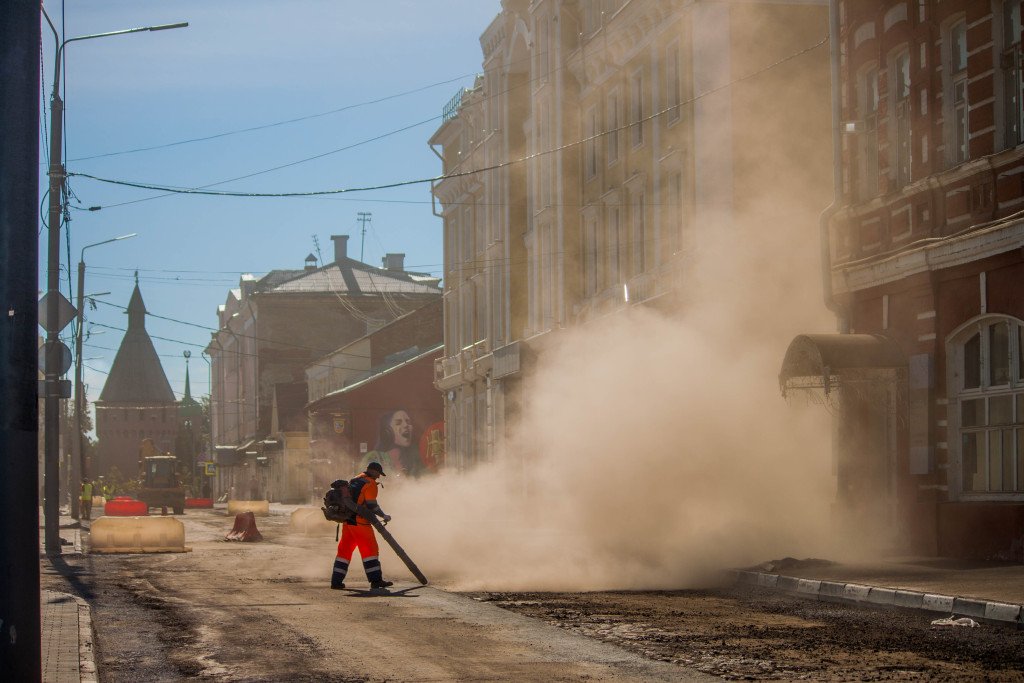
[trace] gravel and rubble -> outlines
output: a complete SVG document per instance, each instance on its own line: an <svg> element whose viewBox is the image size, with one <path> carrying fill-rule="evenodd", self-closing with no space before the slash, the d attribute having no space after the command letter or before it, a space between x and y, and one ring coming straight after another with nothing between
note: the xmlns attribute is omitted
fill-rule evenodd
<svg viewBox="0 0 1024 683"><path fill-rule="evenodd" d="M652 659L673 663L732 680L954 680L977 679L997 681L1024 680L1024 632L1007 626L984 625L979 628L932 627L934 616L907 610L873 608L820 602L741 588L725 591L670 591L570 593L473 593L472 597L633 651Z"/></svg>

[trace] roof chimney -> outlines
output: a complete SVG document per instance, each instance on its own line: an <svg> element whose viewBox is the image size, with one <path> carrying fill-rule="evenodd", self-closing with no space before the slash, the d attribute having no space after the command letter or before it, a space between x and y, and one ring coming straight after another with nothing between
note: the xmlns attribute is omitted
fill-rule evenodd
<svg viewBox="0 0 1024 683"><path fill-rule="evenodd" d="M312 270L316 270L317 266L317 260L316 256L311 253L305 258L305 267L304 269L308 271Z"/></svg>
<svg viewBox="0 0 1024 683"><path fill-rule="evenodd" d="M383 266L385 270L394 271L404 271L404 263L405 253L387 253L383 258Z"/></svg>
<svg viewBox="0 0 1024 683"><path fill-rule="evenodd" d="M332 235L331 239L334 243L334 262L339 263L347 259L347 242L350 236L346 235Z"/></svg>

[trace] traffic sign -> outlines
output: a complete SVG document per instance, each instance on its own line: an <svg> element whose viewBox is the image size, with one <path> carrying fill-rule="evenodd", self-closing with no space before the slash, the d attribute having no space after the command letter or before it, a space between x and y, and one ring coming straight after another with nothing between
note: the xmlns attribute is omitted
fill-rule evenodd
<svg viewBox="0 0 1024 683"><path fill-rule="evenodd" d="M57 291L52 294L58 298L58 309L57 332L62 330L77 316L77 310L63 294ZM52 293L48 292L39 301L38 307L39 325L47 330L47 315L48 301Z"/></svg>
<svg viewBox="0 0 1024 683"><path fill-rule="evenodd" d="M57 350L59 362L57 375L62 375L66 374L70 368L72 363L72 355L71 351L67 345L59 341L54 341L58 348ZM46 343L39 350L39 366L44 373L48 371L47 364Z"/></svg>

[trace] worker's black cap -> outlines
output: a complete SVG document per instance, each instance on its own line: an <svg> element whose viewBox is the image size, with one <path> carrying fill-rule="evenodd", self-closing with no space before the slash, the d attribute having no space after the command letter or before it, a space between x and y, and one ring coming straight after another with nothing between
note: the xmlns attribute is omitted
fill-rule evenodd
<svg viewBox="0 0 1024 683"><path fill-rule="evenodd" d="M331 488L338 488L343 487L348 485L348 482L345 480L335 480L330 484Z"/></svg>
<svg viewBox="0 0 1024 683"><path fill-rule="evenodd" d="M374 470L378 472L383 476L388 476L384 472L381 464L377 462L370 462L366 468L367 471Z"/></svg>

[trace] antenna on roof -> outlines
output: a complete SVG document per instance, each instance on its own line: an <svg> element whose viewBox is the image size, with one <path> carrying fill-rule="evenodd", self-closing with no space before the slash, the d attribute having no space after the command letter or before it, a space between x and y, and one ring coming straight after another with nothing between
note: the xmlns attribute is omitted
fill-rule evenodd
<svg viewBox="0 0 1024 683"><path fill-rule="evenodd" d="M323 266L322 254L321 253L319 241L317 235L313 233L312 237L319 264Z"/></svg>
<svg viewBox="0 0 1024 683"><path fill-rule="evenodd" d="M361 238L360 261L364 263L364 253L366 229L366 223L372 221L372 212L357 212L357 221L361 223L361 231L362 233Z"/></svg>

